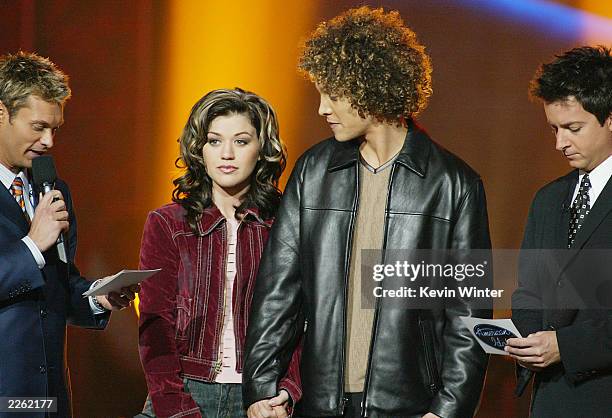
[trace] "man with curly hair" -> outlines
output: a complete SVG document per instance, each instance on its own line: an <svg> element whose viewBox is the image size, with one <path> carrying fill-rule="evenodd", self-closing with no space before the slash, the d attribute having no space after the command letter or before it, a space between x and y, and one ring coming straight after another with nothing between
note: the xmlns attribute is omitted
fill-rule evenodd
<svg viewBox="0 0 612 418"><path fill-rule="evenodd" d="M479 176L468 165L432 141L414 120L431 94L431 63L412 31L404 25L398 13L363 7L352 9L327 22L321 23L307 41L298 66L320 91L319 113L333 130L333 137L317 144L300 156L289 181L259 269L246 344L243 392L250 417L272 417L271 407L282 400L277 384L291 357L296 336L302 336L301 371L302 397L295 407L298 416L377 417L468 417L475 413L485 375L487 356L462 325L459 315L490 317L490 308L476 309L469 301L458 298L448 304L429 309L411 309L407 300L377 299L375 309L362 307L362 291L367 279L361 275L362 249L490 249L490 243L484 190Z"/></svg>
<svg viewBox="0 0 612 418"><path fill-rule="evenodd" d="M603 265L612 245L612 91L612 52L610 48L585 46L567 51L541 67L531 86L531 96L542 100L547 120L555 136L557 150L561 152L574 170L540 189L532 202L522 248L532 250L569 249L563 252L556 250L553 256L561 252L558 270L542 272L542 257L529 257L535 251L525 251L523 266L535 266L536 275L531 268L522 268L518 287L513 296L513 320L525 338L508 339L507 350L519 363L517 394L521 394L535 373L534 394L532 400L532 415L538 417L610 416L612 409L612 316L609 266Z"/></svg>

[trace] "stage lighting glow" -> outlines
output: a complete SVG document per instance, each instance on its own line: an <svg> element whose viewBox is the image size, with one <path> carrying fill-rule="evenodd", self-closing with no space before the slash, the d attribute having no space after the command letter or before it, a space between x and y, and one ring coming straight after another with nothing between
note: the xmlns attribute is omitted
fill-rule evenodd
<svg viewBox="0 0 612 418"><path fill-rule="evenodd" d="M545 36L551 36L559 39L576 40L594 42L609 42L612 38L612 19L586 10L592 10L609 15L611 6L604 8L600 5L595 6L588 0L584 2L584 10L544 0L497 0L493 1L471 0L459 0L460 4L478 11L492 14L501 20L529 25L530 29L541 33Z"/></svg>

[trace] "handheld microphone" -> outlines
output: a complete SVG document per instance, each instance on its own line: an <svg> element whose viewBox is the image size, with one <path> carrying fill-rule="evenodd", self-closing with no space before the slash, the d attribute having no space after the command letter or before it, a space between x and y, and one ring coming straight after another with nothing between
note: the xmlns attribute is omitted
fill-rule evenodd
<svg viewBox="0 0 612 418"><path fill-rule="evenodd" d="M32 177L37 190L41 192L45 195L46 194L55 188L55 183L57 176L53 158L49 155L43 155L32 160ZM59 258L62 262L67 263L67 258L63 233L60 233L58 237L56 245Z"/></svg>

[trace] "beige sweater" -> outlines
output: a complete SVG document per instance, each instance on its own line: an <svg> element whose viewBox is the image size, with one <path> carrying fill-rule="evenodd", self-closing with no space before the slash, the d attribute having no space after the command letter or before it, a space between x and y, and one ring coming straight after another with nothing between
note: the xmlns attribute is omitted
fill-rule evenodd
<svg viewBox="0 0 612 418"><path fill-rule="evenodd" d="M361 250L382 250L384 229L385 209L392 161L375 170L362 161L360 165L360 178L359 203L354 230L349 274L347 312L347 335L345 372L345 392L363 392L374 316L374 309L362 307L361 292Z"/></svg>

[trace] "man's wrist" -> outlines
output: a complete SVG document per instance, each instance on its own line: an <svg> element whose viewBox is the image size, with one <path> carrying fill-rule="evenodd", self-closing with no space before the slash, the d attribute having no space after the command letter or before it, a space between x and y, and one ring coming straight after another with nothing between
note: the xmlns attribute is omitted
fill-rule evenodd
<svg viewBox="0 0 612 418"><path fill-rule="evenodd" d="M99 303L95 296L89 296L89 301L92 312L95 315L99 314L103 314L107 312L109 312L109 310L107 309ZM98 285L101 280L99 279L95 281L94 281L90 287L90 290L94 288Z"/></svg>

